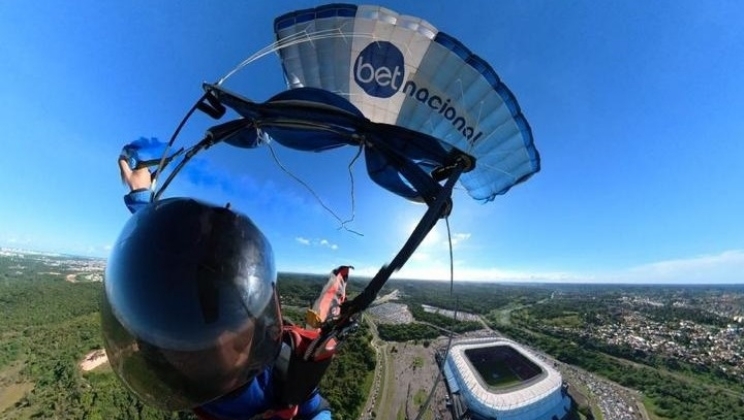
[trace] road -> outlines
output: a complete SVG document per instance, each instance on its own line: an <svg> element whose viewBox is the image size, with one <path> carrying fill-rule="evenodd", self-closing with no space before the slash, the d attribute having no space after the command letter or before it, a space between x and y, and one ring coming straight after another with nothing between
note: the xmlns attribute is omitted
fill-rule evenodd
<svg viewBox="0 0 744 420"><path fill-rule="evenodd" d="M373 337L371 344L375 350L376 354L376 364L373 382L366 402L360 416L360 420L372 419L371 412L377 412L377 407L384 407L385 392L380 393L381 389L384 392L386 380L390 377L388 372L389 366L387 351L387 344L379 338L378 332L375 323L365 316L365 320L370 328Z"/></svg>

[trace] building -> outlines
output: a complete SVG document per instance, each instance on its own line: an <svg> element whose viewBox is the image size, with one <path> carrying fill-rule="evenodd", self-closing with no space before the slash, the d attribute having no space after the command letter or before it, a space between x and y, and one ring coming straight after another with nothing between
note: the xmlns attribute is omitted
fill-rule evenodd
<svg viewBox="0 0 744 420"><path fill-rule="evenodd" d="M444 364L444 372L448 388L453 397L456 415L462 418L470 418L476 420L496 419L501 420L562 420L571 409L571 402L559 372L515 342L507 339L491 337L458 341L452 344Z"/></svg>

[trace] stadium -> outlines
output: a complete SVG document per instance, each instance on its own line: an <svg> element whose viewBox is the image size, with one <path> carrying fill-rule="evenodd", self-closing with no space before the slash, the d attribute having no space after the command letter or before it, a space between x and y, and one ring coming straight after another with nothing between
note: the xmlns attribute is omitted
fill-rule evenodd
<svg viewBox="0 0 744 420"><path fill-rule="evenodd" d="M444 364L444 373L449 391L452 396L451 403L456 419L468 418L475 420L560 420L566 417L572 405L562 380L560 373L516 343L507 339L490 337L453 342Z"/></svg>

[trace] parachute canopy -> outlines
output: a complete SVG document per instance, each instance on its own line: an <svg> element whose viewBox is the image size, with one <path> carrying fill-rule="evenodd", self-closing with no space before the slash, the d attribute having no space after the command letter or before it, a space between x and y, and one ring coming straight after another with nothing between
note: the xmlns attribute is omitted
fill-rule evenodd
<svg viewBox="0 0 744 420"><path fill-rule="evenodd" d="M429 140L421 140L437 148L456 149L476 158L475 169L462 175L460 181L474 199L488 201L540 170L539 154L534 146L531 130L513 94L501 81L491 66L451 36L439 31L429 23L419 18L402 15L378 6L332 4L315 8L296 11L278 17L274 24L278 51L289 89L314 88L335 94L347 100L353 106L343 105L336 99L330 103L354 114L360 114L374 123L400 127L444 142L444 147ZM315 98L313 92L305 92L304 99L325 102L329 96L321 93ZM400 186L389 188L383 182L383 186L400 194ZM430 169L432 161L420 166ZM399 139L398 143L405 143L412 139Z"/></svg>
<svg viewBox="0 0 744 420"><path fill-rule="evenodd" d="M289 89L276 95L264 103L257 103L225 90L222 85L232 72L215 85L207 84L205 98L212 106L199 108L218 119L224 112L224 106L233 107L246 121L226 124L216 129L228 143L242 147L256 147L262 139L272 138L283 145L300 150L317 151L348 145L363 147L369 175L374 182L399 196L432 204L441 188L439 182L448 178L455 166L459 167L457 177L471 196L478 200L490 201L540 170L540 161L529 126L514 96L489 65L454 38L440 31L422 19L398 14L382 7L334 4L285 14L275 20L274 27L277 39L272 48L254 56L259 57L270 51L278 52Z"/></svg>
<svg viewBox="0 0 744 420"><path fill-rule="evenodd" d="M217 83L203 85L206 93L187 114L169 142L170 147L190 114L198 109L219 120L230 107L243 117L209 128L204 139L186 151L183 158L154 197L158 197L186 162L198 152L222 141L234 146L252 148L270 139L293 149L318 152L347 145L357 146L364 151L369 177L379 185L403 197L427 202L428 209L396 256L379 270L361 294L342 305L338 320L323 325L319 342L342 335L353 325L354 316L369 306L388 278L403 266L440 218L447 216L452 208L452 190L458 180L476 200L490 201L540 170L540 161L529 126L514 96L489 65L454 38L439 31L422 19L398 14L382 7L333 4L286 14L274 20L276 42L245 61ZM270 52L278 52L288 88L262 104L226 90L222 83L238 70Z"/></svg>

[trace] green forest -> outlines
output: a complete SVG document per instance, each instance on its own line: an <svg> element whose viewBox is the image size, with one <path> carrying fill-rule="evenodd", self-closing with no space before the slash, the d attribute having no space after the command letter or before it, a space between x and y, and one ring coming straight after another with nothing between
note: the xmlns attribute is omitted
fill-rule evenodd
<svg viewBox="0 0 744 420"><path fill-rule="evenodd" d="M626 345L610 345L585 334L593 329L621 323L631 311L654 322L672 326L683 320L709 326L710 331L723 330L729 319L700 308L714 295L741 296L740 289L684 289L641 286L532 285L456 284L452 292L449 283L396 280L387 285L381 293L398 290L417 322L400 325L378 325L380 338L392 341L422 340L426 346L432 338L447 334L441 329L462 332L480 329L480 322L455 321L448 317L423 311L422 304L478 314L494 329L530 347L542 350L560 360L642 392L645 404L656 420L679 419L744 420L744 385L717 366L697 364L655 353L635 350ZM190 412L166 413L143 405L124 389L107 365L85 373L78 365L85 355L102 347L98 308L103 285L99 282L72 283L64 280L69 272L61 258L53 270L43 263L29 259L21 260L0 256L0 419L192 419ZM370 346L371 333L362 321L359 330L345 342L321 384L321 391L332 405L335 419L356 419L368 394L375 365L375 352ZM285 317L297 323L303 322L305 308L311 305L327 280L327 276L292 274L281 274L278 286ZM680 306L643 303L652 300L662 300L670 295L696 304ZM362 290L368 280L352 276L348 288L350 298ZM624 296L638 296L643 298L632 304ZM686 340L682 331L678 339Z"/></svg>
<svg viewBox="0 0 744 420"><path fill-rule="evenodd" d="M606 318L618 317L622 314L600 297L567 301L555 300L512 312L508 323L494 314L489 317L492 326L515 340L546 352L561 361L600 375L619 384L642 392L647 406L657 419L694 420L701 419L744 420L744 385L704 365L693 365L678 360L644 352L635 351L629 347L604 344L577 333L568 333L566 329L557 329L553 327L557 321L575 327L578 332L593 325L608 322ZM675 320L692 318L715 325L721 322L720 318L688 309L683 311L648 308L648 312L654 319ZM682 313L686 318L674 318Z"/></svg>
<svg viewBox="0 0 744 420"><path fill-rule="evenodd" d="M471 323L460 323L443 316L424 312L421 303L443 308L481 314L492 328L529 347L539 349L566 363L576 366L643 393L645 404L656 420L710 420L744 420L744 385L740 380L723 374L719 367L695 364L649 352L636 351L627 346L608 345L581 334L592 327L620 323L628 308L617 304L623 295L659 297L678 296L693 300L712 293L704 288L694 286L681 290L656 286L594 285L538 285L456 284L452 294L449 284L440 282L397 281L389 285L403 292L403 299L417 320L445 328L469 330ZM677 323L681 320L722 328L729 324L730 320L701 309L663 305L638 304L632 308L651 320L664 323ZM382 325L378 327L381 338L393 341L426 340L445 334L429 325L413 323L398 325ZM739 289L721 287L721 294ZM561 299L552 299L554 293L560 295Z"/></svg>
<svg viewBox="0 0 744 420"><path fill-rule="evenodd" d="M103 348L99 320L99 302L102 291L102 283L71 283L64 280L64 274L42 274L42 268L26 263L23 273L17 272L5 257L0 259L0 307L2 311L0 322L0 419L193 419L193 415L187 412L169 413L156 410L142 404L126 391L107 365L84 373L78 364L90 351ZM363 326L344 343L321 385L322 392L334 410L334 419L356 419L368 393L371 380L359 380L371 377L375 364L375 352L369 345L370 333ZM306 290L309 297L320 292L322 285L320 281L298 284L290 277L288 281L280 280L290 290L279 290L288 299L296 299L293 290Z"/></svg>

